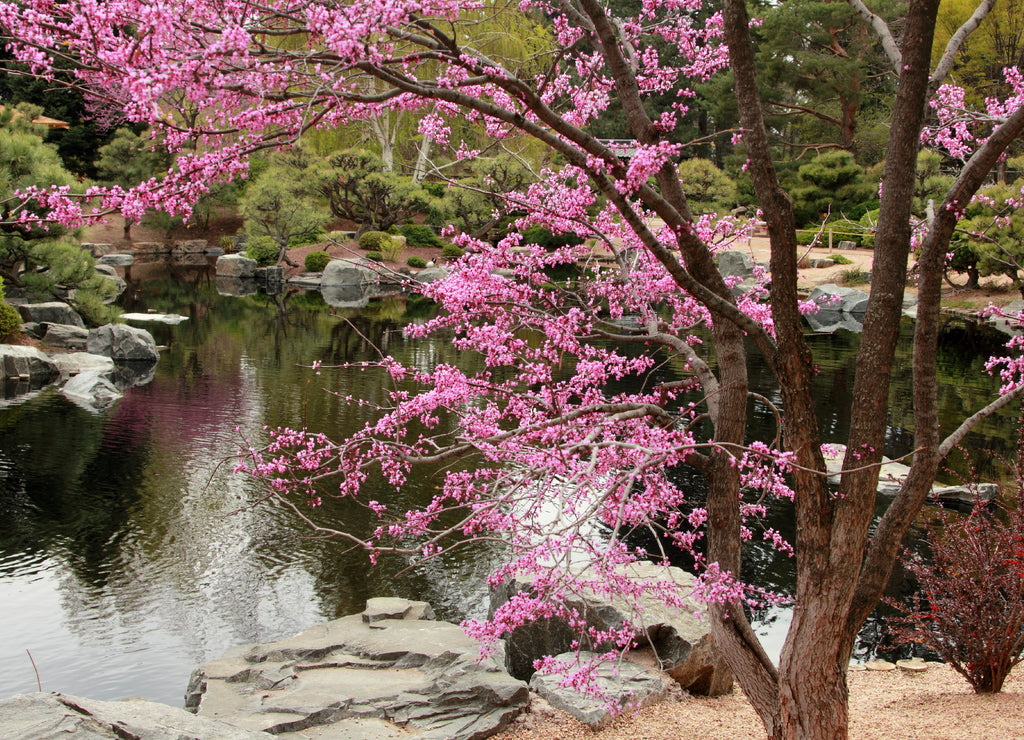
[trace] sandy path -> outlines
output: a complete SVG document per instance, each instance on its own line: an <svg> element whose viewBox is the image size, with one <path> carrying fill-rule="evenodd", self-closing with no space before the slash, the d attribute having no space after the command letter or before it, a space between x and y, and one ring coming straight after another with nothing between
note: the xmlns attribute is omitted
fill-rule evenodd
<svg viewBox="0 0 1024 740"><path fill-rule="evenodd" d="M985 696L976 695L967 683L950 668L932 663L925 673L853 671L849 674L850 694L850 739L858 740L1024 740L1024 670L1019 668L1009 677L1001 694ZM685 696L680 700L651 706L634 715L621 717L603 730L595 732L564 714L550 710L524 716L517 726L497 736L501 740L571 740L578 738L601 740L758 740L765 737L759 720L739 690L733 694L713 699Z"/></svg>

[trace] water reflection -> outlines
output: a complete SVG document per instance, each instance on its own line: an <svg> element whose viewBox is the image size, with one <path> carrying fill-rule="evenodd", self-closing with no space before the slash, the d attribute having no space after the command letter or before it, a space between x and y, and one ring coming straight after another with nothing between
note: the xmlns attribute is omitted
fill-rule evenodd
<svg viewBox="0 0 1024 740"><path fill-rule="evenodd" d="M149 326L158 343L168 345L149 384L130 388L112 410L101 416L87 414L49 390L0 411L0 630L0 696L36 688L27 648L38 663L44 690L60 690L108 699L137 695L179 705L191 667L235 644L275 639L325 619L359 610L368 596L392 594L431 600L442 619L483 615L487 605L483 577L492 555L484 551L439 559L407 572L408 561L393 557L370 571L362 554L348 552L343 544L314 539L289 511L263 504L261 489L230 472L239 442L262 440L265 426L303 425L342 439L373 418L370 408L344 404L345 394L380 403L387 392L381 373L353 368L316 375L306 368L316 358L331 366L376 360L382 350L424 370L455 361L471 371L481 360L458 354L446 339L408 341L400 328L430 310L421 302L391 297L373 299L361 310L329 305L317 293L223 297L204 266L151 267L142 262L129 269L163 275L142 285L133 281L124 299L128 310L183 314L191 319L177 326ZM811 340L819 368L816 401L828 437L839 440L843 432L858 336L842 333ZM970 335L971 352L958 349L965 338L957 328L939 356L944 371L942 424L979 405L996 384L979 371L978 353L996 341ZM909 374L896 373L888 454L904 454L909 443ZM751 552L744 566L762 584L787 589L792 565L767 550ZM365 510L346 501L329 501L316 514L326 522L367 529L372 525ZM968 444L979 449L1013 437L1015 414L1008 412L983 424ZM430 494L442 474L425 471L399 501L383 487L377 496L399 507ZM754 363L751 376L778 402L764 368ZM774 416L755 406L764 433L774 433ZM780 506L774 527L791 530L792 517ZM667 380L683 370L671 361L658 368ZM901 361L909 354L909 324L900 346Z"/></svg>

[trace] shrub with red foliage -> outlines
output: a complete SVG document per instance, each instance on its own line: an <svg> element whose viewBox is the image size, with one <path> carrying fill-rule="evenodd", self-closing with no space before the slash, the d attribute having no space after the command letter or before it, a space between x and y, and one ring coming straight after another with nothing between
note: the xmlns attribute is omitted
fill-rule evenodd
<svg viewBox="0 0 1024 740"><path fill-rule="evenodd" d="M902 558L905 566L918 580L921 590L904 603L886 600L907 615L890 619L897 641L918 643L932 649L946 662L965 677L977 693L999 693L1010 670L1024 658L1024 491L1024 447L1020 447L1016 460L1009 464L1015 483L1012 495L1004 495L995 508L979 502L968 516L950 511L939 515L928 525L927 541L932 557L905 551Z"/></svg>

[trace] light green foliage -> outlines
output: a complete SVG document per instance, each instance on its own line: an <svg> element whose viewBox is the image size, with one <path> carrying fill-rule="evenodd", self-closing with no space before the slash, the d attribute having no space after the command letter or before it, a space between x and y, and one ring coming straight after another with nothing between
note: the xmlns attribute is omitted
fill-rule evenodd
<svg viewBox="0 0 1024 740"><path fill-rule="evenodd" d="M305 256L304 263L304 269L308 272L322 272L331 259L330 255L325 251L314 251L309 253Z"/></svg>
<svg viewBox="0 0 1024 740"><path fill-rule="evenodd" d="M20 281L35 299L42 300L52 299L55 289L59 287L69 289L70 302L88 324L98 325L108 323L118 315L119 311L104 303L115 295L116 289L113 281L95 271L95 261L90 253L82 249L80 245L61 240L39 242L33 245L29 257L29 262L46 268L23 273Z"/></svg>
<svg viewBox="0 0 1024 740"><path fill-rule="evenodd" d="M736 204L738 194L736 183L711 161L699 158L692 158L681 161L678 167L679 178L687 197L687 201L694 214L699 215L715 212L727 214Z"/></svg>
<svg viewBox="0 0 1024 740"><path fill-rule="evenodd" d="M406 243L412 247L442 247L443 243L431 227L425 224L403 224L399 229L399 234L406 238Z"/></svg>
<svg viewBox="0 0 1024 740"><path fill-rule="evenodd" d="M365 255L366 259L377 262L381 262L384 260L384 256L380 252L376 251L370 251Z"/></svg>
<svg viewBox="0 0 1024 740"><path fill-rule="evenodd" d="M502 234L513 216L509 201L504 197L506 193L521 190L533 182L534 178L521 159L508 153L503 153L496 156L472 160L470 167L471 171L468 176L460 179L458 185L448 188L443 197L438 215L438 222L453 225L460 230L477 238L483 238L493 231Z"/></svg>
<svg viewBox="0 0 1024 740"><path fill-rule="evenodd" d="M115 293L114 283L96 272L92 255L67 239L67 231L55 225L25 229L12 225L0 226L0 275L11 285L24 286L39 301L66 294L72 296L70 301L89 323L103 323L116 315L117 311L103 303ZM41 112L36 106L20 105L0 112L0 221L15 220L20 205L13 191L29 186L76 186L76 180L64 168L54 148L42 141L42 132L30 121ZM28 203L27 208L32 211L33 203Z"/></svg>
<svg viewBox="0 0 1024 740"><path fill-rule="evenodd" d="M877 206L877 187L865 177L864 169L854 161L853 155L846 151L836 150L820 154L811 161L800 166L797 172L798 182L790 191L798 224L802 226L820 222L826 218L830 220L842 218L857 220L869 209Z"/></svg>
<svg viewBox="0 0 1024 740"><path fill-rule="evenodd" d="M96 164L100 175L104 181L127 188L165 173L171 165L170 156L166 149L159 147L154 148L154 141L145 133L140 135L127 128L118 128L110 142L99 149L99 157Z"/></svg>
<svg viewBox="0 0 1024 740"><path fill-rule="evenodd" d="M421 257L417 255L413 255L407 258L407 266L414 268L422 268L426 267L426 261Z"/></svg>
<svg viewBox="0 0 1024 740"><path fill-rule="evenodd" d="M43 142L41 130L30 122L42 110L34 106L20 105L15 108L7 107L0 115L0 221L7 222L15 220L20 209L13 191L30 186L46 187L51 185L66 186L76 184L73 176L65 170L55 148ZM20 272L24 269L33 269L39 265L29 259L33 245L41 241L61 237L66 231L52 225L49 230L40 227L24 228L14 225L0 225L0 274L12 285L20 284ZM26 208L31 211L34 205L30 202Z"/></svg>
<svg viewBox="0 0 1024 740"><path fill-rule="evenodd" d="M258 235L256 236L251 236L247 239L245 256L256 261L260 267L265 267L275 265L278 261L283 247L272 237L268 235Z"/></svg>
<svg viewBox="0 0 1024 740"><path fill-rule="evenodd" d="M405 243L402 238L392 237L389 244L382 245L381 251L385 260L394 262L399 260L402 254L405 250Z"/></svg>
<svg viewBox="0 0 1024 740"><path fill-rule="evenodd" d="M934 207L938 207L954 182L954 178L941 172L943 157L938 153L926 150L922 150L918 155L915 182L913 213L920 217L926 217L930 201Z"/></svg>
<svg viewBox="0 0 1024 740"><path fill-rule="evenodd" d="M949 263L950 270L967 273L972 282L978 276L1003 275L1009 277L1024 298L1024 277L1020 274L1024 265L1024 209L1016 208L1013 203L1019 198L1024 181L1023 177L1010 185L995 185L981 191L978 198L967 209L964 217L958 224L951 246L952 257ZM972 275L972 270L976 270L976 275Z"/></svg>
<svg viewBox="0 0 1024 740"><path fill-rule="evenodd" d="M1024 0L998 0L985 19L960 48L951 75L952 81L964 88L968 105L983 108L985 97L1002 98L1010 92L1003 73L1006 67L1019 66L1024 60ZM978 3L973 0L941 0L936 26L935 41L932 48L933 63L937 63L950 38L974 12Z"/></svg>
<svg viewBox="0 0 1024 740"><path fill-rule="evenodd" d="M21 321L21 317L17 310L5 302L5 295L2 278L0 278L0 339L5 339L19 329Z"/></svg>
<svg viewBox="0 0 1024 740"><path fill-rule="evenodd" d="M320 195L325 198L333 217L351 220L365 230L385 231L390 227L429 209L433 200L428 192L408 178L384 170L381 159L370 152L359 150L348 150L331 155L325 162L318 163L315 169L315 183Z"/></svg>
<svg viewBox="0 0 1024 740"><path fill-rule="evenodd" d="M273 154L264 170L250 183L241 199L241 206L245 230L251 236L269 236L280 245L287 245L294 239L319 234L329 219L329 214L317 191L314 173L315 162L312 157L299 148Z"/></svg>
<svg viewBox="0 0 1024 740"><path fill-rule="evenodd" d="M463 249L453 244L445 244L442 250L442 256L446 258L457 258L463 256L465 252Z"/></svg>
<svg viewBox="0 0 1024 740"><path fill-rule="evenodd" d="M841 254L830 254L829 257L836 265L848 265L853 264L853 261Z"/></svg>
<svg viewBox="0 0 1024 740"><path fill-rule="evenodd" d="M379 231L367 231L360 236L358 240L359 248L368 251L382 251L393 243L392 235Z"/></svg>

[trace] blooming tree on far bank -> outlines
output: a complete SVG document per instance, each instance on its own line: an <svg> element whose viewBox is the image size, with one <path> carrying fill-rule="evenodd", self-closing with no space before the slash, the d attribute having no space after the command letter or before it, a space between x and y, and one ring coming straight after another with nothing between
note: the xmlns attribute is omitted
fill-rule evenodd
<svg viewBox="0 0 1024 740"><path fill-rule="evenodd" d="M452 135L451 119L478 124L498 147L510 135L530 135L563 163L511 198L523 217L497 245L459 236L466 253L448 279L424 289L444 311L411 332L449 331L458 347L482 354L487 369L471 374L450 366L405 367L383 358L378 368L395 386L379 419L345 442L294 430L278 430L269 449L254 452L251 467L287 502L316 501L328 476L339 481L332 495L359 497L367 476L381 474L394 487L404 486L418 462L445 465L443 488L423 510L390 512L386 502L365 501L381 520L371 538L333 531L373 551L412 551L427 558L467 540L501 542L512 558L493 578L533 573L537 596L521 595L475 632L488 640L522 621L556 611L567 589L656 591L669 603L682 597L659 583L635 584L617 576L617 566L639 556L617 535L652 526L680 546L699 550L699 588L719 647L772 738L842 738L847 726L846 670L856 633L882 593L903 535L925 498L941 460L974 423L1014 397L1018 385L953 431L938 428L936 366L939 296L946 247L958 216L1010 142L1024 131L1024 87L980 116L943 118L932 136L966 161L920 244L918 317L914 340L914 454L910 475L878 525L869 533L886 422L888 389L910 250L914 172L928 107L958 46L993 4L986 0L951 42L936 72L929 66L938 0L909 0L898 16L899 37L861 0L850 1L879 36L898 81L876 233L872 287L859 353L843 470L838 490L828 487L812 393L814 369L804 340L792 201L778 184L760 105L748 11L742 0L704 8L699 0L647 0L625 5L593 0L523 0L519 9L551 23L558 47L527 65L479 52L460 25L460 11L491 6L450 0L376 0L372 2L199 0L32 0L0 4L0 21L12 49L38 76L52 74L54 56L77 64L75 83L99 97L116 95L128 118L158 128L169 147L181 150L174 173L131 189L94 189L86 202L60 189L27 191L26 223L39 211L68 224L90 217L90 209L118 209L135 219L151 206L181 213L214 182L244 175L247 152L294 143L306 131L378 116L386 109L425 109L419 132L468 160L477 154ZM748 167L771 242L770 281L741 291L717 269L715 255L746 235L749 224L692 214L676 171L687 147L668 138L689 106L690 85L728 67L733 71ZM793 620L778 666L764 652L744 613L745 604L768 597L742 580L743 543L756 536L790 547L756 522L772 496L794 500L798 581ZM749 443L747 342L763 355L782 388L777 404L778 434L771 442ZM584 277L557 285L550 269L588 259L590 247L539 248L520 236L533 225L596 242L615 256L611 266L592 265ZM591 133L590 126L615 99L637 144L635 156L623 160ZM709 485L705 504L694 509L664 471L682 462L700 469ZM670 92L677 98L673 107L652 119L644 100ZM594 539L585 525L600 520L614 536ZM680 371L678 380L658 379L663 362ZM195 113L186 121L178 113L182 96ZM957 102L946 90L938 98L941 111ZM415 73L425 63L437 72L428 78Z"/></svg>

